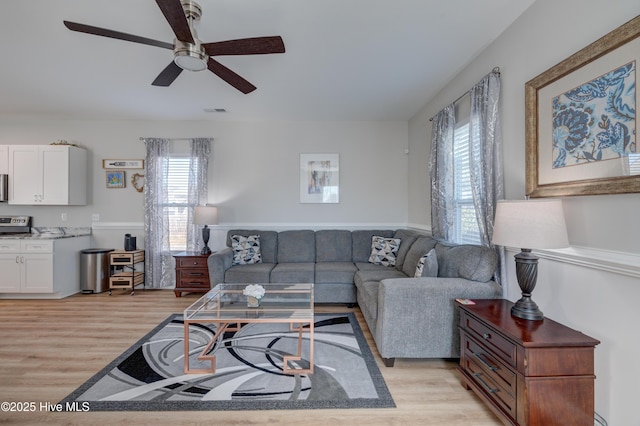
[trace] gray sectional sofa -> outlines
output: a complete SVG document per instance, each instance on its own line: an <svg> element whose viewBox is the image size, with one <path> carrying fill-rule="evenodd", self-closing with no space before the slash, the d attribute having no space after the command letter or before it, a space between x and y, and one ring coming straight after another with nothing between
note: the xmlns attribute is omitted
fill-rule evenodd
<svg viewBox="0 0 640 426"><path fill-rule="evenodd" d="M395 358L459 358L458 314L455 304L455 298L501 298L502 288L492 279L497 266L497 256L493 250L479 246L445 244L414 230L291 230L283 231L235 229L227 231L227 248L212 254L208 260L211 286L221 283L284 283L313 282L315 303L333 303L358 304L386 365L392 366ZM395 266L385 266L370 262L373 236L400 239L400 244L396 253ZM233 236L247 237L259 235L260 261L249 264L234 264ZM437 276L414 277L420 258L434 249L437 261Z"/></svg>

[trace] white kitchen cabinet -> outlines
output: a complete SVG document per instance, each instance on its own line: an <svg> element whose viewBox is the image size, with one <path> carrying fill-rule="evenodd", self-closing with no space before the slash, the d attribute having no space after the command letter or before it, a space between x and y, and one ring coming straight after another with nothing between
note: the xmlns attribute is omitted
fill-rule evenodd
<svg viewBox="0 0 640 426"><path fill-rule="evenodd" d="M8 167L9 162L8 145L0 145L0 174L8 174L9 170L9 165Z"/></svg>
<svg viewBox="0 0 640 426"><path fill-rule="evenodd" d="M9 160L9 204L32 205L85 205L87 190L87 159L86 150L77 147L54 145L11 145L8 150Z"/></svg>
<svg viewBox="0 0 640 426"><path fill-rule="evenodd" d="M89 236L46 240L36 239L0 239L0 298L61 298L80 292L79 271L79 252L90 245Z"/></svg>

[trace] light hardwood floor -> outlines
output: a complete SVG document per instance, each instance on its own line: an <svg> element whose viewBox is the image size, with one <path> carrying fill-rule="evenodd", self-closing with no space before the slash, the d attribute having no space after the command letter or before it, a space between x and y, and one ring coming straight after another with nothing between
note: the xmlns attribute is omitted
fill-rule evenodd
<svg viewBox="0 0 640 426"><path fill-rule="evenodd" d="M56 404L172 313L179 313L200 295L186 294L179 299L169 290L137 290L134 296L117 291L111 296L106 293L94 295L77 295L61 300L0 300L0 401L37 402L37 412L11 413L0 411L0 424L47 424L84 425L127 424L173 425L194 424L206 425L269 424L303 425L324 424L411 425L500 425L499 421L474 394L461 386L454 362L442 360L397 360L394 368L384 367L358 308L351 309L338 305L317 305L317 312L355 312L377 359L379 367L397 406L391 409L383 409L251 411L159 412L104 412L60 413L40 411L40 403Z"/></svg>

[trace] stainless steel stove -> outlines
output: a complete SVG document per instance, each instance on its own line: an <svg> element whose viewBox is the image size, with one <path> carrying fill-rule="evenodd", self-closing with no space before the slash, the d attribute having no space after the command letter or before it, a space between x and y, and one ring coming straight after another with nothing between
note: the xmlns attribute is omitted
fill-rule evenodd
<svg viewBox="0 0 640 426"><path fill-rule="evenodd" d="M0 216L0 235L13 234L26 234L31 232L32 216Z"/></svg>

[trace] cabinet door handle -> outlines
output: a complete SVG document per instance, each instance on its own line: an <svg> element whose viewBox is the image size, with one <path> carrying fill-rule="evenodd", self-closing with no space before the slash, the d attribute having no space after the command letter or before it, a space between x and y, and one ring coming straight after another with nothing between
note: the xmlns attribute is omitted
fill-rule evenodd
<svg viewBox="0 0 640 426"><path fill-rule="evenodd" d="M17 264L20 263L19 260L20 256L16 256L16 262Z"/></svg>
<svg viewBox="0 0 640 426"><path fill-rule="evenodd" d="M479 373L474 373L474 375L479 382L486 388L489 393L497 393L499 390L500 389L492 388L480 377L483 374Z"/></svg>
<svg viewBox="0 0 640 426"><path fill-rule="evenodd" d="M483 359L483 354L475 353L474 354L474 355L483 365L489 369L489 370L494 371L498 370L498 367L490 365L487 361Z"/></svg>
<svg viewBox="0 0 640 426"><path fill-rule="evenodd" d="M24 263L24 256L21 256L20 259L20 263Z"/></svg>

